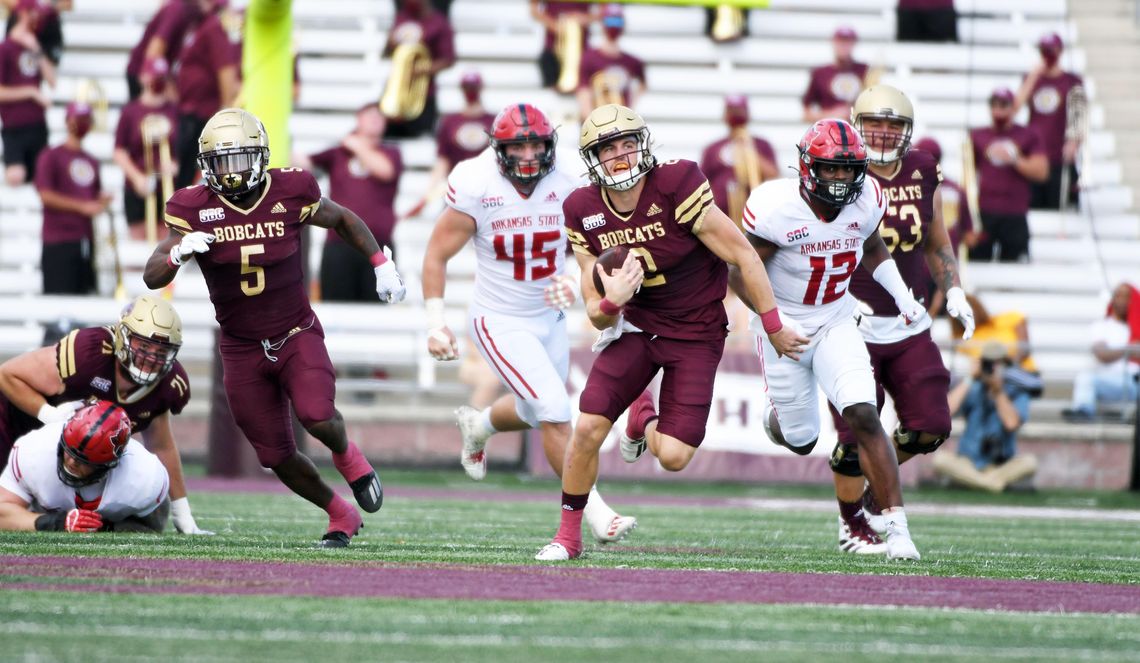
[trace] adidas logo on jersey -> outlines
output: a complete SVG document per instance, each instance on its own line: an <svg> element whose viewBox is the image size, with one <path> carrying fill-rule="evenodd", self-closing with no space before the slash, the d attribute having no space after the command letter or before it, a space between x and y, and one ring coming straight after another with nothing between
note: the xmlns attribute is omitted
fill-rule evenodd
<svg viewBox="0 0 1140 663"><path fill-rule="evenodd" d="M847 226L847 230L859 230L860 226L858 222L852 222Z"/></svg>
<svg viewBox="0 0 1140 663"><path fill-rule="evenodd" d="M652 216L658 214L662 212L662 210L656 203L652 203L647 212L645 216Z"/></svg>
<svg viewBox="0 0 1140 663"><path fill-rule="evenodd" d="M271 208L271 213L286 213L286 209L284 205L279 201Z"/></svg>
<svg viewBox="0 0 1140 663"><path fill-rule="evenodd" d="M922 176L919 170L917 169L913 171L911 178L915 180L921 180Z"/></svg>
<svg viewBox="0 0 1140 663"><path fill-rule="evenodd" d="M556 192L552 191L544 198L544 202L558 202L559 198Z"/></svg>

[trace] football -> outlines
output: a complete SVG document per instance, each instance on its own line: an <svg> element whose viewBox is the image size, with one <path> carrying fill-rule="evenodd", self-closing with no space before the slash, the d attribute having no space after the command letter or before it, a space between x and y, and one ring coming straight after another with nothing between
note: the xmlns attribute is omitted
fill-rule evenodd
<svg viewBox="0 0 1140 663"><path fill-rule="evenodd" d="M624 245L617 245L602 252L597 258L596 263L602 266L607 275L612 275L615 269L619 268L624 262L629 252L628 246ZM605 292L604 286L599 275L595 269L593 273L593 283L598 293L604 296Z"/></svg>

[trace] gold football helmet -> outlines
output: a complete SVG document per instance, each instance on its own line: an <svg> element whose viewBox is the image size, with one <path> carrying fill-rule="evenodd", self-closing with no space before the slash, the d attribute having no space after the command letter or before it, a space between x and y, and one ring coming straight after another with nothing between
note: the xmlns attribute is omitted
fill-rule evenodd
<svg viewBox="0 0 1140 663"><path fill-rule="evenodd" d="M143 386L154 384L170 371L182 342L182 325L180 317L170 303L160 298L144 295L136 298L123 310L120 320L114 331L114 349L116 357L133 382Z"/></svg>
<svg viewBox="0 0 1140 663"><path fill-rule="evenodd" d="M219 111L209 120L200 135L198 165L209 188L217 194L229 197L235 197L259 189L268 166L269 152L267 133L262 123L256 116L242 109L228 108Z"/></svg>
<svg viewBox="0 0 1140 663"><path fill-rule="evenodd" d="M880 84L868 88L858 95L852 108L852 123L862 136L866 145L869 161L877 165L888 165L903 158L909 149L913 130L914 113L913 105L904 93L892 86ZM867 118L874 118L890 121L898 121L904 124L901 134L893 131L869 131L864 128L863 120Z"/></svg>
<svg viewBox="0 0 1140 663"><path fill-rule="evenodd" d="M594 184L616 190L623 191L631 188L656 165L656 158L651 154L649 130L643 118L630 108L615 104L607 104L594 109L583 123L579 140L580 154L588 167L589 177ZM627 136L635 137L639 145L639 158L627 171L614 175L609 174L598 154L599 147L613 140Z"/></svg>

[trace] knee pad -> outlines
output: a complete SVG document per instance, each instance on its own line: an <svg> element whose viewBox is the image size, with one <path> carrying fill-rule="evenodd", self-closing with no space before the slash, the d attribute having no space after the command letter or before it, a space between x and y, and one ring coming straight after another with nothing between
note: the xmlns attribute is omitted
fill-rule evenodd
<svg viewBox="0 0 1140 663"><path fill-rule="evenodd" d="M897 449L915 455L934 453L948 437L948 434L937 434L920 431L911 431L904 428L900 424L893 434L892 438Z"/></svg>
<svg viewBox="0 0 1140 663"><path fill-rule="evenodd" d="M829 464L834 473L851 477L863 477L859 462L858 449L857 445L846 445L838 441L829 459Z"/></svg>

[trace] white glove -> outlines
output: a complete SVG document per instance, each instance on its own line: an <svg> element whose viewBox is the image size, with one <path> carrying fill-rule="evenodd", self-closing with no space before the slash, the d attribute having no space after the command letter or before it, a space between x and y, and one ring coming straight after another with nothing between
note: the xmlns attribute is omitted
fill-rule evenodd
<svg viewBox="0 0 1140 663"><path fill-rule="evenodd" d="M971 307L966 298L964 291L961 287L951 287L946 294L946 310L949 315L959 321L964 326L963 340L969 340L973 335L975 328L974 314Z"/></svg>
<svg viewBox="0 0 1140 663"><path fill-rule="evenodd" d="M71 418L72 414L83 406L83 401L77 400L62 403L56 407L46 403L40 408L36 415L37 419L46 424L56 422L65 421Z"/></svg>
<svg viewBox="0 0 1140 663"><path fill-rule="evenodd" d="M391 252L388 247L384 247L383 251L388 260L379 266L375 267L376 283L376 290L380 300L389 303L398 303L406 297L406 287L402 278L398 272L394 263L391 259Z"/></svg>
<svg viewBox="0 0 1140 663"><path fill-rule="evenodd" d="M895 301L896 305L900 311L900 316L907 328L913 328L920 324L928 315L927 311L924 305L914 299L912 292L908 291L906 296Z"/></svg>
<svg viewBox="0 0 1140 663"><path fill-rule="evenodd" d="M211 243L215 240L215 234L197 231L185 235L180 242L172 248L169 255L172 263L176 265L181 265L194 254L207 252Z"/></svg>
<svg viewBox="0 0 1140 663"><path fill-rule="evenodd" d="M544 288L544 297L546 305L551 308L561 311L572 306L576 300L576 293L577 283L573 277L562 275L555 275L551 277L551 283Z"/></svg>
<svg viewBox="0 0 1140 663"><path fill-rule="evenodd" d="M171 517L177 531L182 534L201 535L213 536L216 533L199 528L191 512L187 497L182 497L171 501Z"/></svg>

